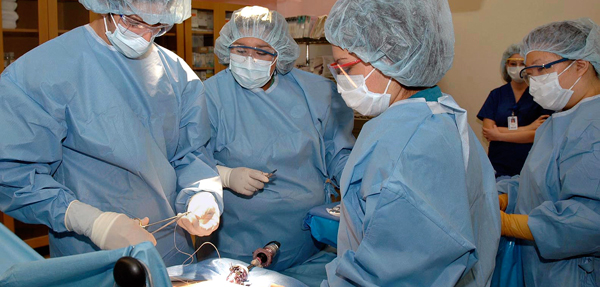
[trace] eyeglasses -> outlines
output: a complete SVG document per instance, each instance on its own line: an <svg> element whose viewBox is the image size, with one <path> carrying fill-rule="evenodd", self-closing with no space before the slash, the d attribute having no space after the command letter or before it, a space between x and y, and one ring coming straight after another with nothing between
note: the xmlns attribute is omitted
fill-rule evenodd
<svg viewBox="0 0 600 287"><path fill-rule="evenodd" d="M530 77L544 75L548 75L550 74L550 70L549 70L553 65L567 61L571 60L570 59L564 58L559 60L548 63L547 64L530 66L523 68L520 72L520 77L523 78L529 85Z"/></svg>
<svg viewBox="0 0 600 287"><path fill-rule="evenodd" d="M269 61L267 62L273 63L278 55L274 49L268 48L262 48L252 47L240 45L230 45L229 48L231 54L239 55L245 58L247 57L251 57L256 60Z"/></svg>
<svg viewBox="0 0 600 287"><path fill-rule="evenodd" d="M343 75L348 76L349 71L354 65L359 63L363 60L359 59L357 60L343 64L339 64L335 62L329 65L328 67L336 81L338 80L338 75Z"/></svg>
<svg viewBox="0 0 600 287"><path fill-rule="evenodd" d="M163 35L171 29L174 25L166 24L162 24L150 25L144 22L130 17L126 15L120 15L121 21L124 28L141 36L143 36L148 33L151 33L153 37L159 37Z"/></svg>

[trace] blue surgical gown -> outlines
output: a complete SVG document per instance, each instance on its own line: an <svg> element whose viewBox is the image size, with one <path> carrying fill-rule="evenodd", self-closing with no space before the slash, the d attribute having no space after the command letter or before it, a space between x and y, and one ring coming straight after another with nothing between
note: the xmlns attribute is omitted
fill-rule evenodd
<svg viewBox="0 0 600 287"><path fill-rule="evenodd" d="M355 140L351 133L353 126L353 111L345 105L334 84L325 78L296 69L284 75L277 74L271 87L265 91L260 88L251 90L246 89L238 85L228 68L205 82L209 115L212 131L209 148L218 164L232 168L246 167L266 172L277 170L274 178L252 197L243 196L228 189L224 191L225 209L221 219L221 226L212 239L219 249L221 256L251 262L253 251L274 240L281 242L280 251L269 268L280 271L304 262L319 250L308 229L303 229L303 219L311 208L325 203L332 187L325 180L338 181Z"/></svg>
<svg viewBox="0 0 600 287"><path fill-rule="evenodd" d="M512 115L517 117L519 127L527 126L543 115L549 115L553 111L545 110L534 101L527 88L517 103L515 100L515 96L510 83L504 85L491 91L489 95L477 116L481 120L487 118L494 121L498 127L508 127L508 117ZM491 141L489 147L488 156L495 170L497 177L502 176L513 176L519 174L522 168L529 151L533 143L515 143L499 141Z"/></svg>
<svg viewBox="0 0 600 287"><path fill-rule="evenodd" d="M528 224L535 241L520 240L525 281L527 287L538 286L600 286L600 95L583 100L574 107L564 112L555 113L537 129L534 144L520 176L500 182L498 186L500 192L509 193L509 205L515 205L515 214L529 214Z"/></svg>
<svg viewBox="0 0 600 287"><path fill-rule="evenodd" d="M133 257L143 264L147 275L146 280L149 286L171 286L168 273L159 253L150 242L143 242L136 245L114 250L107 250L70 256L21 262L13 265L3 273L0 272L0 286L7 287L72 287L86 286L103 287L116 287L113 271L116 263L121 257ZM31 248L31 252L36 252Z"/></svg>
<svg viewBox="0 0 600 287"><path fill-rule="evenodd" d="M218 179L214 161L205 151L210 135L202 83L182 59L164 48L154 45L149 53L141 59L128 59L103 41L88 25L75 29L34 49L9 66L0 76L0 188L0 210L25 223L46 224L50 229L50 252L52 257L70 255L99 250L87 237L66 231L65 212L70 202L76 199L105 211L123 213L133 218L149 217L152 222L173 216L179 212L185 212L189 198L197 192L210 191L222 205L222 190L214 187L210 178ZM174 224L156 234L157 248L167 265L181 264L188 256L176 251L174 241ZM188 253L193 252L192 240L181 228L177 228L176 239L178 248Z"/></svg>
<svg viewBox="0 0 600 287"><path fill-rule="evenodd" d="M442 94L438 86L418 92L411 98L396 102L383 113L365 124L347 162L341 181L342 199L337 256L327 267L328 280L320 286L486 286L491 281L500 234L500 222L493 170L480 143L466 122L466 112L458 106L450 96Z"/></svg>

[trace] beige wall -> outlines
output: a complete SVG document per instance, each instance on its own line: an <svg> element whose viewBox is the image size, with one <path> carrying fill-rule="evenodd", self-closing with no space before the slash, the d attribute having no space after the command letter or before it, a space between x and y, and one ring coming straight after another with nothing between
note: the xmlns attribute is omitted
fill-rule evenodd
<svg viewBox="0 0 600 287"><path fill-rule="evenodd" d="M600 24L600 0L455 0L450 2L453 13L453 19L456 41L454 62L453 66L440 83L442 90L455 98L460 105L468 111L470 125L486 147L487 143L481 135L481 121L476 119L476 115L487 97L490 91L504 83L501 78L499 68L502 53L510 43L517 43L532 29L548 22L586 17L591 18L595 23Z"/></svg>

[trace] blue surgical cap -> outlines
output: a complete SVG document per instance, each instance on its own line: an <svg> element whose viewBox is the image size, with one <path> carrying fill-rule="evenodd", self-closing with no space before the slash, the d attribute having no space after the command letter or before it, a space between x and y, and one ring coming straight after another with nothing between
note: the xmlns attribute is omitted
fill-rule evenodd
<svg viewBox="0 0 600 287"><path fill-rule="evenodd" d="M582 19L554 22L533 29L524 39L521 46L521 54L526 58L528 53L532 51L541 51L553 53L565 58L573 60L582 60L589 61L593 66L600 79L600 27L588 18L580 18Z"/></svg>
<svg viewBox="0 0 600 287"><path fill-rule="evenodd" d="M182 22L191 16L191 0L79 0L79 2L85 6L85 8L99 14L109 14L136 15L142 18L143 21L151 25L159 23L166 24L177 24Z"/></svg>
<svg viewBox="0 0 600 287"><path fill-rule="evenodd" d="M506 65L508 58L515 54L520 54L520 46L517 44L511 44L504 52L502 56L501 69L502 78L507 82L511 82L511 77L509 76L507 72Z"/></svg>
<svg viewBox="0 0 600 287"><path fill-rule="evenodd" d="M332 8L325 24L325 32L327 40L331 43L354 54L364 61L370 63L384 74L395 79L404 86L415 87L430 87L436 85L451 67L454 55L454 35L450 9L447 0L338 0Z"/></svg>
<svg viewBox="0 0 600 287"><path fill-rule="evenodd" d="M215 42L215 52L221 63L226 64L230 63L230 55L229 46L235 41L241 38L250 37L261 39L267 43L277 51L277 72L284 74L292 70L299 55L299 47L289 32L287 23L284 17L279 13L260 6L251 6L237 10L233 13L230 21L224 25L220 32L220 35Z"/></svg>

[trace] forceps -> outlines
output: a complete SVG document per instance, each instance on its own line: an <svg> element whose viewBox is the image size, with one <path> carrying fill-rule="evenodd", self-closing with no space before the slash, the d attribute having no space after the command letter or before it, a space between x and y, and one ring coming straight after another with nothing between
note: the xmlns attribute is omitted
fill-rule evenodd
<svg viewBox="0 0 600 287"><path fill-rule="evenodd" d="M166 222L168 222L156 230L152 231L151 234L153 234L161 230L175 222L176 222L181 218L189 214L191 212L187 212L178 214L178 215L165 219L152 223L151 223L144 225L141 224L141 220L137 219L140 221L140 226L145 229L150 226L152 226Z"/></svg>

